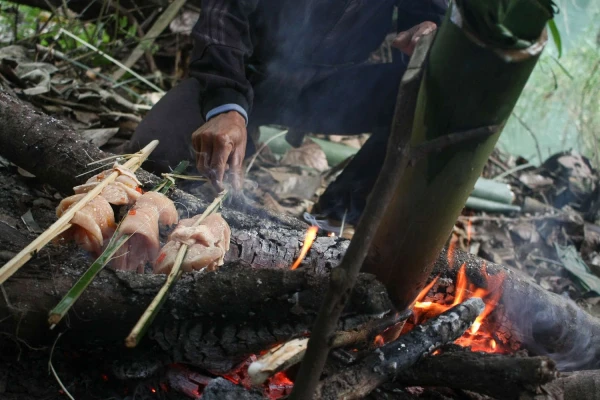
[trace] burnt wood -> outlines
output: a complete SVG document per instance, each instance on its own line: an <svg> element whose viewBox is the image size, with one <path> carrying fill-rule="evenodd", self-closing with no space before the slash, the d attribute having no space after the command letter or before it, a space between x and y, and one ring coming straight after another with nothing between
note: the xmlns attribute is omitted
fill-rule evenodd
<svg viewBox="0 0 600 400"><path fill-rule="evenodd" d="M316 392L316 398L324 400L350 400L363 398L376 388L389 381L393 380L401 371L414 365L424 356L431 353L443 345L452 342L461 336L472 324L485 308L482 300L478 298L472 298L464 302L416 327L411 331L398 339L381 347L355 365L345 369L341 373L331 376L320 383Z"/></svg>

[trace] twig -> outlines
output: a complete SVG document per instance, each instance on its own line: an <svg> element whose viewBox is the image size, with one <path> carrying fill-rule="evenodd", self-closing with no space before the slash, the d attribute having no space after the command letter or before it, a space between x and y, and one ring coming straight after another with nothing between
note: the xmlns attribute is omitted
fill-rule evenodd
<svg viewBox="0 0 600 400"><path fill-rule="evenodd" d="M494 134L497 133L500 128L497 124L492 126L489 126L448 134L415 146L411 150L411 156L409 165L413 165L431 153L438 153L450 146L458 144L475 139L485 139Z"/></svg>
<svg viewBox="0 0 600 400"><path fill-rule="evenodd" d="M52 361L54 350L58 341L62 335L62 333L59 333L52 347L48 364L49 369L58 383L61 388L64 392L71 400L75 400L75 399L70 393L64 385L59 377L52 364Z"/></svg>
<svg viewBox="0 0 600 400"><path fill-rule="evenodd" d="M116 252L123 246L125 242L131 238L132 234L129 234L120 236L118 227L104 251L92 264L89 268L55 307L50 311L48 321L50 325L50 329L53 329L64 317L97 275L108 263ZM175 182L171 179L165 179L164 181L153 188L152 191L166 193ZM188 167L189 161L181 161L173 172L180 173Z"/></svg>
<svg viewBox="0 0 600 400"><path fill-rule="evenodd" d="M539 142L536 135L533 131L524 121L520 116L513 111L512 114L517 120L526 130L531 136L534 141L539 160L539 163L542 163L544 161L541 150Z"/></svg>
<svg viewBox="0 0 600 400"><path fill-rule="evenodd" d="M274 348L251 364L248 370L248 374L251 380L254 385L260 385L265 382L268 378L280 371L286 370L301 361L305 355L308 338L294 339ZM402 314L396 313L390 316L380 319L373 320L353 330L336 332L333 336L332 341L332 348L337 348L372 342L376 335L380 334L388 328L397 324L405 320L412 314L412 310L408 310Z"/></svg>
<svg viewBox="0 0 600 400"><path fill-rule="evenodd" d="M83 45L95 51L100 55L128 72L153 89L157 92L164 94L165 92L157 86L146 79L131 69L127 67L120 62L104 52L92 45L84 41L75 35L70 32L60 28L59 30L59 34L65 34Z"/></svg>
<svg viewBox="0 0 600 400"><path fill-rule="evenodd" d="M62 232L69 226L71 220L77 212L87 205L87 203L101 193L104 188L110 183L114 182L119 175L119 172L115 171L108 176L81 199L67 210L58 220L1 268L0 269L0 284L2 284L30 259L35 254L55 237ZM138 169L158 144L157 140L150 143L123 165L125 168L129 168L133 170Z"/></svg>
<svg viewBox="0 0 600 400"><path fill-rule="evenodd" d="M312 400L321 373L331 347L331 337L337 325L338 320L354 285L386 207L392 198L396 184L402 176L409 161L409 145L417 99L426 58L434 35L427 35L420 40L400 84L393 123L383 166L360 219L354 236L340 265L332 270L329 288L318 315L308 345L306 355L300 367L290 400Z"/></svg>
<svg viewBox="0 0 600 400"><path fill-rule="evenodd" d="M123 63L124 66L128 67L132 67L154 42L155 40L164 30L175 17L181 8L186 2L186 0L175 0L170 4L141 39L138 44ZM113 80L118 80L125 74L126 70L124 69L118 69L112 76Z"/></svg>
<svg viewBox="0 0 600 400"><path fill-rule="evenodd" d="M492 180L497 181L498 181L510 175L513 175L514 173L534 166L532 163L527 163L515 167L508 170L492 178Z"/></svg>
<svg viewBox="0 0 600 400"><path fill-rule="evenodd" d="M126 346L130 348L136 347L139 342L153 321L165 300L168 292L182 274L181 266L184 260L188 247L186 244L182 244L178 252L172 269L167 278L165 283L148 307L125 340ZM193 227L200 225L203 220L221 207L223 202L227 195L227 190L225 190L210 204L199 218L194 223Z"/></svg>
<svg viewBox="0 0 600 400"><path fill-rule="evenodd" d="M118 83L110 77L99 72L95 71L90 67L76 60L70 58L63 53L55 49L50 48L43 46L39 44L36 44L36 49L39 51L44 52L58 58L63 60L73 65L83 69L87 71L93 71L96 75L112 84ZM127 87L122 87L129 94L136 98L149 103L148 99L140 95L133 90Z"/></svg>

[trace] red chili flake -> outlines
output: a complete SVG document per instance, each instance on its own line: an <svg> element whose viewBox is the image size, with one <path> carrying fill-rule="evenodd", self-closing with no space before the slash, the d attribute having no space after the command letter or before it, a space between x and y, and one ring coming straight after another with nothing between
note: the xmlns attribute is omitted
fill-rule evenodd
<svg viewBox="0 0 600 400"><path fill-rule="evenodd" d="M133 209L129 211L128 214L131 215L136 215L136 211L137 210Z"/></svg>
<svg viewBox="0 0 600 400"><path fill-rule="evenodd" d="M165 258L166 257L166 253L160 253L156 261L158 263L162 262Z"/></svg>
<svg viewBox="0 0 600 400"><path fill-rule="evenodd" d="M138 187L137 186L135 190L140 193L142 194L144 193L142 189L143 188Z"/></svg>

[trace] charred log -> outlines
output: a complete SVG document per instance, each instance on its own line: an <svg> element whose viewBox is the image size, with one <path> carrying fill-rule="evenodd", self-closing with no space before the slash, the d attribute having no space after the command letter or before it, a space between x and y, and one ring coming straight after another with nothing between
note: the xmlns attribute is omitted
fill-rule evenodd
<svg viewBox="0 0 600 400"><path fill-rule="evenodd" d="M397 340L382 347L356 365L326 379L319 384L316 394L316 398L325 400L342 399L361 399L382 384L395 378L401 371L414 365L425 355L429 354L444 344L452 342L462 335L471 325L484 309L484 303L479 297L468 300L435 318L428 321L407 334L403 335Z"/></svg>
<svg viewBox="0 0 600 400"><path fill-rule="evenodd" d="M488 275L505 274L503 293L497 312L504 312L505 318L498 330L499 339L516 340L538 355L548 355L557 362L560 369L600 368L600 321L581 310L576 304L544 289L520 272L456 251L449 261L447 252L442 253L436 263L434 273L453 280L460 265L466 263L469 280L484 287ZM0 154L37 176L44 182L66 192L88 177L74 178L87 168L87 163L107 156L94 146L84 141L67 125L38 111L6 93L0 91ZM243 292L245 299L235 293L232 303L206 296L196 303L206 301L213 307L225 307L228 316L238 315L248 318L249 303L258 304L270 296L256 296L256 270L260 268L280 268L289 266L297 255L307 226L296 219L262 211L246 213L226 208L223 214L232 227L232 246L226 260L242 260L256 267L240 274L252 288ZM68 288L87 262L71 252L58 259L65 266L77 267L60 270L51 258L54 267L44 266L44 260L28 265L5 286L14 293L9 297L24 309L32 308L36 311L27 318L42 320L42 316ZM304 272L306 282L311 282L313 288L321 293L326 289L327 271L338 264L347 247L347 241L319 236L301 267L315 272ZM141 293L154 293L164 278L115 275L107 272L100 277L97 288L110 292L113 284L139 286ZM6 228L0 224L9 239L0 238L0 256L6 258L23 247L33 236L24 229ZM170 195L181 207L182 212L195 213L204 209L209 202L179 190L173 190ZM20 211L26 212L14 198L7 206L7 213L19 224ZM126 313L141 308L140 301L124 301L114 303ZM105 293L95 301L92 296L88 302L109 308L112 301ZM141 170L137 175L150 186L159 179ZM45 210L37 219L49 225L52 210ZM43 296L22 294L40 288ZM313 310L322 297L312 296ZM28 204L32 204L36 194L27 194ZM52 279L63 282L56 290ZM119 315L113 310L106 321ZM0 306L0 312L6 313L6 306ZM196 279L191 275L181 282ZM359 286L359 292L370 286ZM211 308L212 312L222 312L216 308ZM138 285L139 278L146 282ZM48 257L43 251L40 257Z"/></svg>
<svg viewBox="0 0 600 400"><path fill-rule="evenodd" d="M521 396L534 396L549 388L540 387L558 377L554 362L546 357L509 356L505 355L460 351L444 353L440 355L422 358L416 365L397 374L396 380L404 386L421 386L444 387L468 390L488 395L499 400L522 398Z"/></svg>

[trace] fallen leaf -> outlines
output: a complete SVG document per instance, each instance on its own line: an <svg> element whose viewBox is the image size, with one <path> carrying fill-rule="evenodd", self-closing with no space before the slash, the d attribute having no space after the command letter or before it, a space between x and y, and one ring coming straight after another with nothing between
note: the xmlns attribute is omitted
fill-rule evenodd
<svg viewBox="0 0 600 400"><path fill-rule="evenodd" d="M321 172L329 169L325 153L323 151L320 146L311 140L307 140L302 146L288 150L281 161L282 164L287 165L305 166L313 168L316 170Z"/></svg>
<svg viewBox="0 0 600 400"><path fill-rule="evenodd" d="M100 129L90 129L82 131L81 132L82 137L87 141L93 144L98 147L105 145L119 130L119 128L102 128Z"/></svg>
<svg viewBox="0 0 600 400"><path fill-rule="evenodd" d="M590 273L589 268L581 258L574 246L562 246L555 244L555 246L558 256L566 270L570 272L579 281L586 291L592 291L600 295L600 278Z"/></svg>

